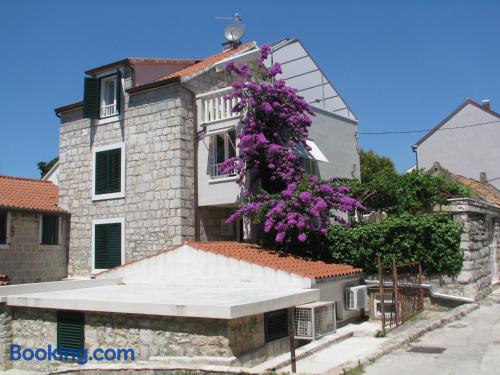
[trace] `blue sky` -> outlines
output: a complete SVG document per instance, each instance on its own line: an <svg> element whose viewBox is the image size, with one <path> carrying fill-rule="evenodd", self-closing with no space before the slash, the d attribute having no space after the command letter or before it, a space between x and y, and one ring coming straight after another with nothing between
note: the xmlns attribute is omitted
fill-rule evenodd
<svg viewBox="0 0 500 375"><path fill-rule="evenodd" d="M181 2L159 1L41 1L7 0L0 3L0 70L1 74L0 107L2 111L0 147L0 174L38 177L37 161L50 159L58 154L58 120L53 109L82 99L84 70L127 57L202 57L220 51L225 21L216 20L215 16L226 16L240 11L247 30L245 40L255 40L260 44L285 37L299 37L359 117L360 132L425 129L433 127L466 98L490 99L494 110L500 109L500 51L498 47L500 2L494 0L332 1L191 1ZM415 164L410 147L421 134L379 136L360 135L361 146L391 157L400 171Z"/></svg>

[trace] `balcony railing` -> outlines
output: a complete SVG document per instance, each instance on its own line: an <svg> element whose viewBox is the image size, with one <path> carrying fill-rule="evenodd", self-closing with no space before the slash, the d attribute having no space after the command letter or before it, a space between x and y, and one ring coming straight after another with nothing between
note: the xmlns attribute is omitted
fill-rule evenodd
<svg viewBox="0 0 500 375"><path fill-rule="evenodd" d="M117 110L116 103L111 103L113 104L106 105L102 105L101 108L101 117L107 117L112 116L117 114Z"/></svg>
<svg viewBox="0 0 500 375"><path fill-rule="evenodd" d="M240 101L236 98L224 99L224 96L228 95L231 91L231 87L225 88L198 95L197 95L199 110L199 124L205 124L212 123L217 121L229 119L238 117L240 114L237 112L233 112L232 108Z"/></svg>
<svg viewBox="0 0 500 375"><path fill-rule="evenodd" d="M220 170L220 166L224 163L220 163L216 164L210 164L209 167L210 177L214 178L223 177L235 176L236 174L236 172L235 171L231 171L231 173L222 173Z"/></svg>

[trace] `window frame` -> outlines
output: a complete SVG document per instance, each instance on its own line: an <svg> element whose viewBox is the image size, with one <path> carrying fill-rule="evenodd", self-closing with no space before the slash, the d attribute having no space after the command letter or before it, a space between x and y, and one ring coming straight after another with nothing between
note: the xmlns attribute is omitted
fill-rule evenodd
<svg viewBox="0 0 500 375"><path fill-rule="evenodd" d="M121 239L121 261L120 265L122 265L126 262L125 257L125 217L119 217L118 218L96 219L92 220L92 234L91 238L92 244L91 243L92 249L92 273L97 273L102 272L108 269L99 269L95 268L95 229L96 225L103 224L110 224L121 223L121 231L120 235Z"/></svg>
<svg viewBox="0 0 500 375"><path fill-rule="evenodd" d="M61 215L53 214L49 213L39 214L39 242L40 246L45 247L55 247L60 246L61 242ZM45 216L52 216L57 217L57 243L55 244L44 244L43 241L43 217Z"/></svg>
<svg viewBox="0 0 500 375"><path fill-rule="evenodd" d="M93 147L92 150L92 201L96 201L113 199L124 198L125 196L125 180L126 176L125 171L125 145L122 141L118 143L116 143L103 146ZM96 154L103 151L109 151L115 149L121 149L120 164L120 190L119 192L100 194L96 194Z"/></svg>
<svg viewBox="0 0 500 375"><path fill-rule="evenodd" d="M217 156L217 143L216 141L217 137L222 136L224 137L224 161L229 159L231 143L229 135L230 130L234 132L234 144L231 146L234 147L234 151L235 157L238 153L237 142L237 136L236 129L233 127L221 132L217 132L213 134L207 134L210 136L209 141L209 147L210 151L209 158L209 173L210 179L216 179L228 177L236 176L236 173L222 174L213 173L213 168L216 166L222 164L216 162Z"/></svg>
<svg viewBox="0 0 500 375"><path fill-rule="evenodd" d="M121 100L121 93L118 88L120 83L118 82L119 74L115 72L101 77L98 77L99 81L99 119L107 119L115 117L120 115L119 105L118 101ZM112 80L114 81L114 90L115 94L114 109L115 109L114 113L103 117L103 112L105 93L105 87L104 82Z"/></svg>
<svg viewBox="0 0 500 375"><path fill-rule="evenodd" d="M1 212L6 214L6 229L5 244L0 244L0 250L3 249L9 249L10 245L10 229L11 217L11 213L8 211L6 211L2 210Z"/></svg>

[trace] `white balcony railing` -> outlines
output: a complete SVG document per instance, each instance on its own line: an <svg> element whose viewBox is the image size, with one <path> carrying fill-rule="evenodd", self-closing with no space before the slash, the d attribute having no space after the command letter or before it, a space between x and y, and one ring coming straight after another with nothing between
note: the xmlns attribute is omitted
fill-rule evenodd
<svg viewBox="0 0 500 375"><path fill-rule="evenodd" d="M106 105L102 105L101 108L101 117L107 117L112 116L117 114L117 110L116 103L111 103L113 104Z"/></svg>
<svg viewBox="0 0 500 375"><path fill-rule="evenodd" d="M222 173L220 170L220 166L224 163L220 163L216 164L210 164L209 167L210 177L213 178L224 177L233 176L237 175L235 171L231 171L231 173Z"/></svg>
<svg viewBox="0 0 500 375"><path fill-rule="evenodd" d="M239 112L233 112L232 108L240 101L236 98L224 99L224 96L228 95L231 91L231 87L225 88L198 95L197 98L197 103L199 107L199 124L206 124L214 122L239 117Z"/></svg>

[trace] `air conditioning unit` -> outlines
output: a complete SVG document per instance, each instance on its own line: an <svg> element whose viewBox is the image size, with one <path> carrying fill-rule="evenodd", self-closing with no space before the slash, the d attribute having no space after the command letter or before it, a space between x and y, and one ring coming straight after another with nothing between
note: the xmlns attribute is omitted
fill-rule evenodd
<svg viewBox="0 0 500 375"><path fill-rule="evenodd" d="M368 297L368 290L366 285L361 285L357 286L350 287L346 289L346 310L358 310L363 309L367 307Z"/></svg>
<svg viewBox="0 0 500 375"><path fill-rule="evenodd" d="M302 305L296 306L294 310L294 335L296 339L311 340L315 340L325 335L336 331L336 315L335 302L315 302Z"/></svg>

